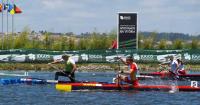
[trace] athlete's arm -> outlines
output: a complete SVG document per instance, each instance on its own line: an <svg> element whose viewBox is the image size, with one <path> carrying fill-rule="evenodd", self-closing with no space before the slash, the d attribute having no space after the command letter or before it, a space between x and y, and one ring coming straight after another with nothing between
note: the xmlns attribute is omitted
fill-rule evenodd
<svg viewBox="0 0 200 105"><path fill-rule="evenodd" d="M61 59L59 59L54 61L50 63L47 64L54 64L59 63L64 61Z"/></svg>
<svg viewBox="0 0 200 105"><path fill-rule="evenodd" d="M119 58L123 64L128 65L126 62L127 61L125 61L121 58Z"/></svg>
<svg viewBox="0 0 200 105"><path fill-rule="evenodd" d="M73 68L71 74L75 72L77 68L76 64L73 64Z"/></svg>
<svg viewBox="0 0 200 105"><path fill-rule="evenodd" d="M72 63L73 67L72 72L71 70L71 74L75 72L77 68L77 67L74 60L71 59L70 62Z"/></svg>
<svg viewBox="0 0 200 105"><path fill-rule="evenodd" d="M176 71L174 72L178 73L179 67L180 65L176 62L175 61L176 67Z"/></svg>
<svg viewBox="0 0 200 105"><path fill-rule="evenodd" d="M130 71L123 71L124 74L130 74Z"/></svg>

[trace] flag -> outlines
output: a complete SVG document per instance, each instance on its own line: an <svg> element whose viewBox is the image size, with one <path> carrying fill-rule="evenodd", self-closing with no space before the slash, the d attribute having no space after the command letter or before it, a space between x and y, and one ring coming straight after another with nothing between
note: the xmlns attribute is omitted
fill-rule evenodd
<svg viewBox="0 0 200 105"><path fill-rule="evenodd" d="M2 4L3 8L3 10L7 10L8 8L8 4Z"/></svg>
<svg viewBox="0 0 200 105"><path fill-rule="evenodd" d="M0 4L0 12L2 12L2 8L3 8L2 4Z"/></svg>
<svg viewBox="0 0 200 105"><path fill-rule="evenodd" d="M14 7L10 12L11 15L14 15L15 13Z"/></svg>
<svg viewBox="0 0 200 105"><path fill-rule="evenodd" d="M7 9L9 13L13 8L14 10L14 6L10 4L9 3Z"/></svg>
<svg viewBox="0 0 200 105"><path fill-rule="evenodd" d="M14 4L14 10L15 14L19 14L22 13L22 10Z"/></svg>
<svg viewBox="0 0 200 105"><path fill-rule="evenodd" d="M15 14L14 5L10 4L8 4L8 8L7 11L12 15L14 15Z"/></svg>

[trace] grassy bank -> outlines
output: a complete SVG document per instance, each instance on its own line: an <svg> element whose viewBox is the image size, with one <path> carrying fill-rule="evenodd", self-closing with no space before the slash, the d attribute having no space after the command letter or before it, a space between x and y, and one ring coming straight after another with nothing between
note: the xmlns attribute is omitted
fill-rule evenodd
<svg viewBox="0 0 200 105"><path fill-rule="evenodd" d="M8 70L12 71L17 70L27 70L44 71L54 71L55 69L46 64L38 64L22 63L0 63L0 70ZM119 69L119 65L117 64L112 64L96 63L90 64L86 63L88 64L77 64L78 70L79 71L110 71L118 71ZM141 72L148 72L155 71L159 71L159 65L157 64L138 64ZM187 64L185 68L187 69L185 70L200 71L200 65L195 65ZM64 65L62 64L53 64L60 69L64 69ZM126 69L126 66L125 66L121 64L120 67L120 69Z"/></svg>

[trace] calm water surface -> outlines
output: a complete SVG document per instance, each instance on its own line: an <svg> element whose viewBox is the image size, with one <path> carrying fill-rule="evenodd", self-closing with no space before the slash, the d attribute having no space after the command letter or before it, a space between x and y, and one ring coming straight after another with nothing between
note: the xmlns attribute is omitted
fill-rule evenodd
<svg viewBox="0 0 200 105"><path fill-rule="evenodd" d="M33 85L18 84L14 85L3 85L5 86L0 85L0 105L200 105L200 92L178 92L174 93L164 92L157 92L153 91L149 92L138 92L134 91L124 92L72 92L66 93L68 92L62 92L58 91L55 89L55 85ZM102 81L111 82L113 77L115 76L115 73L77 73L76 77L77 77L78 80L83 80ZM54 77L54 73L52 72L32 72L28 74L34 77L44 79L53 79ZM143 81L140 83L147 84L169 84L169 81ZM178 82L178 84L183 84L190 85L190 82L186 81L187 82ZM10 77L1 76L0 78L8 78ZM67 78L61 78L60 79L64 80ZM3 71L6 72L8 71Z"/></svg>

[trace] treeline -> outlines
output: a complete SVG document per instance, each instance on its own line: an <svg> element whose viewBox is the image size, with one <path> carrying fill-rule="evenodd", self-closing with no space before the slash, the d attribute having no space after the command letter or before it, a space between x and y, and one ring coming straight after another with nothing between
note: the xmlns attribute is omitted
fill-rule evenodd
<svg viewBox="0 0 200 105"><path fill-rule="evenodd" d="M55 50L61 51L64 50L80 50L99 49L107 49L112 45L112 41L116 38L116 34L115 31L111 31L111 32L105 34L94 32L93 32L89 35L85 36L69 35L54 35L50 33L46 32L41 35L34 34L36 35L31 34L31 30L29 28L25 28L21 33L13 35L10 34L0 38L0 48L1 50L12 49L36 49Z"/></svg>
<svg viewBox="0 0 200 105"><path fill-rule="evenodd" d="M138 36L139 42L138 41L139 45L139 48L142 49L162 49L160 50L169 49L194 49L192 50L196 49L200 49L200 36L191 36L189 37L188 35L177 33L178 34L173 33L172 35L176 35L175 36L171 38L171 36L168 32L168 35L167 33L163 34L159 33L161 34L154 32L149 32L149 34L145 33L145 36L143 32L141 32L141 34L140 32ZM163 36L162 38L159 36Z"/></svg>
<svg viewBox="0 0 200 105"><path fill-rule="evenodd" d="M35 49L56 50L60 51L65 50L84 50L107 49L111 47L112 43L112 41L117 39L117 31L113 30L107 33L100 33L96 32L88 33L84 35L68 35L64 34L58 35L54 35L51 33L45 32L41 34L43 35L32 34L32 32L29 28L25 28L21 33L13 35L7 35L3 37L1 37L0 42L0 48L1 50L10 49ZM198 36L192 36L181 34L180 33L171 38L171 34L170 33L166 34L167 33L163 34L155 32L139 32L139 49L200 49L200 42ZM184 36L185 40L183 38Z"/></svg>
<svg viewBox="0 0 200 105"><path fill-rule="evenodd" d="M139 33L145 37L148 37L152 35L152 33L156 33L156 39L154 40L158 41L164 39L171 41L173 41L177 39L186 40L184 41L189 40L196 39L200 39L200 35L192 35L181 33L172 33L160 32L162 33L154 32L141 32Z"/></svg>

